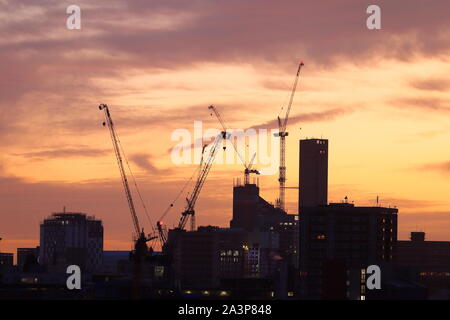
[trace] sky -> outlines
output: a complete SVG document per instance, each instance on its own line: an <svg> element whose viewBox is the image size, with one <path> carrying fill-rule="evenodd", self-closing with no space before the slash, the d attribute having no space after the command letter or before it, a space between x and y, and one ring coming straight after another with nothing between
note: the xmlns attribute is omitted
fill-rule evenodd
<svg viewBox="0 0 450 320"><path fill-rule="evenodd" d="M39 244L39 224L53 212L68 211L83 212L101 219L105 229L105 250L130 250L133 229L108 131L102 124L105 116L97 109L100 103L108 104L122 144L149 213L150 220L138 204L138 213L142 225L149 231L179 192L196 168L195 164L173 163L172 150L178 143L171 136L180 129L194 134L194 121L202 121L203 130L221 128L208 109L209 104L216 106L230 129L274 129L282 106L286 106L299 61L305 62L288 123L287 154L287 186L298 186L298 140L312 137L329 139L329 202L340 202L346 196L357 205L374 206L378 195L382 206L396 206L399 210L399 239L408 239L410 231L426 231L428 240L450 240L450 38L450 4L447 0L373 1L350 0L336 1L193 0L189 1L153 0L116 1L0 0L0 238L0 251L7 252ZM210 172L196 207L197 225L228 226L232 211L232 189L235 178L242 178L243 165L238 162L234 165L216 163ZM278 195L277 174L259 176L261 196L273 203ZM368 30L366 7L375 3L381 7L381 30ZM71 3L81 7L81 30L68 30L66 9ZM185 203L185 191L165 218L166 225L175 226ZM297 189L286 189L287 212L297 213ZM264 168L259 150L254 166L259 169ZM277 148L271 148L271 157L278 158Z"/></svg>

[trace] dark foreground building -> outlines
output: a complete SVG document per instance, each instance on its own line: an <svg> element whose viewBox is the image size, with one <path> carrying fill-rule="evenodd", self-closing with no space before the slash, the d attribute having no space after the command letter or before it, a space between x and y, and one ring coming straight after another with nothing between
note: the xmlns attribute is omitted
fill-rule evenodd
<svg viewBox="0 0 450 320"><path fill-rule="evenodd" d="M326 206L308 207L302 208L300 214L300 270L301 280L300 284L301 294L304 298L315 299L364 299L366 289L360 285L360 276L367 267L372 264L379 265L393 260L397 238L397 209L380 207L357 207L349 203L332 203ZM356 280L358 290L349 290L354 285ZM356 273L357 275L353 283L350 275Z"/></svg>
<svg viewBox="0 0 450 320"><path fill-rule="evenodd" d="M276 251L288 265L298 267L298 215L289 214L263 199L259 194L260 190L258 185L254 184L247 184L243 185L235 185L233 189L233 216L230 222L230 228L246 232L248 236L248 244L250 248L255 244L255 249L258 248L261 262L266 259L266 254ZM260 266L264 269L264 265Z"/></svg>
<svg viewBox="0 0 450 320"><path fill-rule="evenodd" d="M396 265L407 268L409 272L414 274L418 282L428 288L428 297L431 299L450 299L450 241L425 241L425 232L411 232L411 241L397 241Z"/></svg>

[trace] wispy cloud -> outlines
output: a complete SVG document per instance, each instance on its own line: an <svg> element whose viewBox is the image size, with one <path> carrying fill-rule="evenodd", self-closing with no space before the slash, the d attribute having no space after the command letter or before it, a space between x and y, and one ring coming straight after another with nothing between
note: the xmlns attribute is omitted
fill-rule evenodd
<svg viewBox="0 0 450 320"><path fill-rule="evenodd" d="M91 148L87 146L82 147L62 148L49 149L38 151L16 154L15 155L27 158L40 159L49 159L64 158L87 157L100 157L110 153L110 150L103 149L99 149Z"/></svg>
<svg viewBox="0 0 450 320"><path fill-rule="evenodd" d="M429 112L448 113L450 112L450 102L442 98L430 97L412 97L410 98L401 98L391 101L392 105L404 109L419 109L428 110Z"/></svg>
<svg viewBox="0 0 450 320"><path fill-rule="evenodd" d="M315 122L326 121L330 121L335 119L346 114L353 112L352 109L336 108L326 110L296 115L289 118L289 124L291 125L299 123ZM278 129L278 124L277 120L272 120L267 122L255 125L250 128L256 129Z"/></svg>
<svg viewBox="0 0 450 320"><path fill-rule="evenodd" d="M446 161L448 162L432 163L430 163L419 166L417 169L423 171L434 171L446 174L450 174L450 161Z"/></svg>
<svg viewBox="0 0 450 320"><path fill-rule="evenodd" d="M411 82L410 85L415 88L421 90L432 91L445 92L449 90L450 88L450 82L448 79L442 78L435 78L437 79L416 80Z"/></svg>
<svg viewBox="0 0 450 320"><path fill-rule="evenodd" d="M153 164L152 160L152 156L148 154L140 153L142 154L134 154L129 157L131 161L137 165L140 168L144 170L149 174L155 175L160 174L163 172L168 175L171 171L171 169L169 168L160 169Z"/></svg>

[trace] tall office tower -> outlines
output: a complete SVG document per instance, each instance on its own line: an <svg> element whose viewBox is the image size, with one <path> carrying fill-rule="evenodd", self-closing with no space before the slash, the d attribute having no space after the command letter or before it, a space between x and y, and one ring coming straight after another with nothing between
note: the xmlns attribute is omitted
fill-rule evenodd
<svg viewBox="0 0 450 320"><path fill-rule="evenodd" d="M47 265L51 269L55 271L65 271L68 265L74 264L80 266L82 271L92 272L98 269L102 265L103 245L103 227L101 221L81 213L63 212L65 213L55 213L44 221L40 226L40 264Z"/></svg>
<svg viewBox="0 0 450 320"><path fill-rule="evenodd" d="M328 182L328 140L324 139L306 139L304 140L300 140L300 158L299 181L299 208L306 207L312 207L324 205L327 205L328 200L327 196Z"/></svg>

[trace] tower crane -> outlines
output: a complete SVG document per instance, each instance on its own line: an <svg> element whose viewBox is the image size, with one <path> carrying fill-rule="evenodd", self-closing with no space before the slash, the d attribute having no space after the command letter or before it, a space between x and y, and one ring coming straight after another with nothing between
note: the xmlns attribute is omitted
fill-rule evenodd
<svg viewBox="0 0 450 320"><path fill-rule="evenodd" d="M285 161L286 151L286 136L288 136L288 132L286 131L289 115L292 105L294 97L298 82L301 69L304 65L304 63L300 61L297 71L290 97L287 107L285 116L283 120L279 116L277 117L279 129L278 133L274 133L275 137L280 137L280 154L279 177L279 192L278 207L283 210L285 210L285 192L286 170L286 165ZM280 113L282 112L284 107L282 107Z"/></svg>
<svg viewBox="0 0 450 320"><path fill-rule="evenodd" d="M254 160L256 155L256 153L254 153L252 158L250 162L248 163L245 162L237 147L236 143L233 139L232 143L235 150L235 151L243 164L245 168L244 171L244 185L245 185L249 184L250 180L250 174L253 173L259 175L260 173L257 169L252 169ZM212 111L215 115L217 118L223 129L223 132L227 132L228 129L226 125L216 107L212 106L209 106L208 109Z"/></svg>
<svg viewBox="0 0 450 320"><path fill-rule="evenodd" d="M228 138L227 131L223 131L217 136L216 136L213 142L209 144L205 144L202 149L202 156L199 165L191 177L186 183L176 198L175 201L184 190L189 182L193 179L196 173L197 175L196 182L190 196L186 198L186 205L181 215L178 225L174 230L184 230L184 229L189 218L191 219L191 224L190 228L193 232L195 229L195 205L208 175L218 150L221 141L223 141ZM162 248L165 245L168 239L167 229L162 220L169 210L174 206L172 202L157 222L157 228ZM205 154L207 147L210 147L208 155L205 160Z"/></svg>
<svg viewBox="0 0 450 320"><path fill-rule="evenodd" d="M203 146L202 153L202 157L200 162L199 171L198 177L192 192L188 198L186 198L187 203L185 208L181 215L177 229L184 230L186 223L190 216L191 220L191 231L195 231L195 205L204 184L208 175L214 160L217 153L218 147L221 141L227 139L227 135L226 131L222 131L218 136L216 136L210 147L209 152L205 161L204 158L204 154L206 149L209 145Z"/></svg>
<svg viewBox="0 0 450 320"><path fill-rule="evenodd" d="M161 247L162 249L167 240L167 230L164 225L163 221L159 220L158 222L157 220L157 228L159 236Z"/></svg>
<svg viewBox="0 0 450 320"><path fill-rule="evenodd" d="M163 221L162 221L169 211L173 208L174 204L178 199L184 192L184 191L188 185L193 179L201 168L198 166L191 176L186 182L175 198L169 205L158 220L157 223L157 229L161 246L161 248L163 248L167 241L168 237L168 231L166 226ZM202 151L202 160L203 158L203 154L204 148Z"/></svg>
<svg viewBox="0 0 450 320"><path fill-rule="evenodd" d="M119 169L121 175L122 181L133 224L134 228L135 248L135 256L139 262L147 253L148 251L147 241L148 242L158 237L154 236L146 236L143 229L141 229L135 207L124 166L123 163L123 158L119 144L119 140L116 134L115 129L108 106L105 104L100 104L99 109L104 111L106 119L106 122L102 122L104 126L108 126Z"/></svg>

